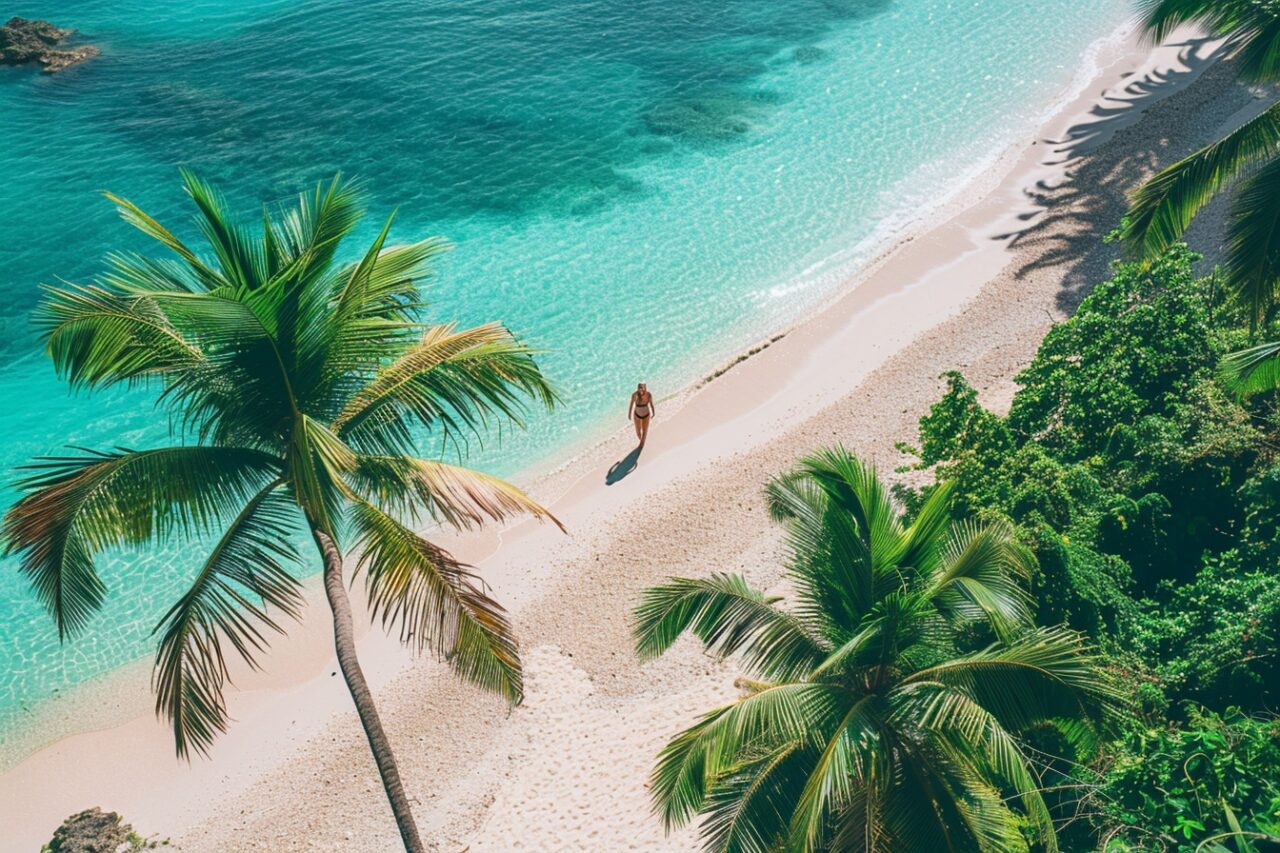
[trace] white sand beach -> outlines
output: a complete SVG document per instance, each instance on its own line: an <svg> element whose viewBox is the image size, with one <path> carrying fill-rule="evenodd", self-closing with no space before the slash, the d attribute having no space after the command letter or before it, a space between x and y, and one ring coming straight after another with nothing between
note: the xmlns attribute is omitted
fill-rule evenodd
<svg viewBox="0 0 1280 853"><path fill-rule="evenodd" d="M685 640L658 662L639 664L630 637L630 613L642 588L671 576L738 570L763 589L779 583L779 533L767 519L760 488L807 451L839 441L887 472L906 462L894 442L915 440L915 422L943 392L942 372L961 369L995 410L1008 405L1015 373L1030 360L1045 332L1105 276L1116 249L1098 239L1118 223L1128 191L1159 166L1169 163L1272 101L1235 84L1231 69L1211 61L1212 45L1182 32L1155 50L1128 36L1100 48L1096 75L1035 135L989 170L959 199L915 228L817 312L703 383L659 401L648 445L631 471L610 486L607 472L635 446L620 397L617 435L559 470L523 481L568 527L569 536L536 521L446 544L475 566L513 616L526 669L526 701L516 710L455 680L435 659L415 660L376 628L366 632L360 648L424 836L439 851L697 850L696 826L666 834L649 806L645 777L665 741L701 713L736 696L734 664L718 662ZM146 662L126 668L61 705L36 743L72 728L89 730L54 740L0 774L0 849L34 852L64 817L92 805L119 812L142 834L167 839L180 851L395 850L398 839L368 748L334 663L323 601L314 595L305 626L274 646L263 673L242 673L229 700L234 725L208 759L184 764L173 759L171 733L151 715ZM1192 231L1193 244L1216 227L1213 209Z"/></svg>

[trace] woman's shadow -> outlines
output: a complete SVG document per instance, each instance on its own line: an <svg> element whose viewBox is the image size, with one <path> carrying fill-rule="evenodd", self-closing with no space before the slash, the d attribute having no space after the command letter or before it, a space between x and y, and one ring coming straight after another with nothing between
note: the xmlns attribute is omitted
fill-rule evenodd
<svg viewBox="0 0 1280 853"><path fill-rule="evenodd" d="M606 476L606 485L610 486L620 481L630 474L636 467L642 450L642 446L637 446L628 454L613 465L609 470Z"/></svg>

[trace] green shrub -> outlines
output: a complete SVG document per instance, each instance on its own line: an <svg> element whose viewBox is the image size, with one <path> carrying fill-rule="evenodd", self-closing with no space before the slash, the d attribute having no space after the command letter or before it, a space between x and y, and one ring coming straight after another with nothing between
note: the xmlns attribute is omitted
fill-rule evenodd
<svg viewBox="0 0 1280 853"><path fill-rule="evenodd" d="M1231 705L1265 707L1280 684L1280 576L1276 571L1247 571L1242 568L1238 550L1209 558L1192 583L1164 583L1157 599L1144 601L1120 627L1120 634L1136 655L1147 661L1171 701L1190 700L1216 707Z"/></svg>
<svg viewBox="0 0 1280 853"><path fill-rule="evenodd" d="M1275 720L1252 719L1233 709L1222 715L1194 709L1186 726L1138 731L1126 738L1091 796L1100 811L1094 822L1101 837L1109 840L1107 851L1165 850L1194 853L1209 839L1239 830L1268 835L1280 835L1280 780L1274 772L1280 765L1280 724Z"/></svg>

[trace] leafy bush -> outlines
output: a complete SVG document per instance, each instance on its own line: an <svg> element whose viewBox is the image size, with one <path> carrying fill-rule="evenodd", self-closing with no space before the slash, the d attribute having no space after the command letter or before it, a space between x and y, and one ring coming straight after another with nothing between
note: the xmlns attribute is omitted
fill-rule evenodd
<svg viewBox="0 0 1280 853"><path fill-rule="evenodd" d="M1113 277L1097 286L1072 318L1050 330L1031 365L1016 377L1021 389L1014 399L1007 424L1023 440L1036 438L1064 459L1081 460L1115 451L1114 432L1150 414L1166 414L1197 375L1213 368L1219 355L1213 343L1207 283L1194 281L1190 264L1199 258L1181 245L1149 265L1119 264Z"/></svg>
<svg viewBox="0 0 1280 853"><path fill-rule="evenodd" d="M1280 572L1273 571L1247 571L1242 568L1238 550L1209 558L1193 582L1184 584L1164 583L1157 600L1144 601L1131 615L1132 621L1121 626L1121 632L1140 659L1150 662L1151 670L1168 696L1215 704L1225 702L1252 707L1265 707L1269 692L1280 682Z"/></svg>
<svg viewBox="0 0 1280 853"><path fill-rule="evenodd" d="M1186 727L1156 728L1133 733L1119 745L1119 751L1092 797L1100 809L1094 820L1103 833L1106 851L1167 850L1188 853L1210 849L1205 843L1214 838L1225 843L1221 849L1244 849L1225 846L1231 833L1247 833L1280 838L1280 779L1274 771L1280 764L1280 722L1251 718L1233 709L1221 715L1194 709Z"/></svg>

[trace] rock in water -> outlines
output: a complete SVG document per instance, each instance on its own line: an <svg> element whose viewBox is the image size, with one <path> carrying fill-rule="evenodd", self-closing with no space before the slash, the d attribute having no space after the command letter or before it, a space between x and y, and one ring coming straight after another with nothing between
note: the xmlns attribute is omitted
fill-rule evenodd
<svg viewBox="0 0 1280 853"><path fill-rule="evenodd" d="M96 807L69 817L55 832L47 848L54 853L115 853L122 848L133 849L130 838L131 826L122 822L121 816L113 812L105 813Z"/></svg>
<svg viewBox="0 0 1280 853"><path fill-rule="evenodd" d="M74 32L69 29L59 28L48 22L13 17L0 30L0 64L16 65L30 63L38 63L44 66L43 70L49 73L56 72L99 55L100 51L96 46L84 45L63 49L57 46Z"/></svg>

